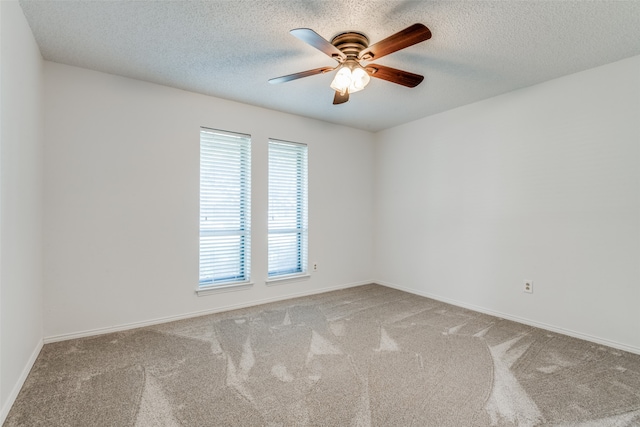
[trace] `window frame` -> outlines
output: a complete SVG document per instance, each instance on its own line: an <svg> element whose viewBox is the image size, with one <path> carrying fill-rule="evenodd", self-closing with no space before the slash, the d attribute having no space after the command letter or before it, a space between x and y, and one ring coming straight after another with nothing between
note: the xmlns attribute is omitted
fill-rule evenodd
<svg viewBox="0 0 640 427"><path fill-rule="evenodd" d="M268 196L267 247L267 284L309 277L308 246L308 150L308 144L269 138L268 143ZM286 173L295 175L295 213L296 223L294 227L285 228L279 227L274 227L273 219L275 214L274 208L282 212L282 205L276 205L274 193L284 190L274 184L275 173L274 168L274 160L282 162L287 161L291 162L291 153L295 154L295 170L283 170L281 164L277 174ZM296 259L296 265L285 269L272 266L272 262L275 255L272 251L272 236L278 235L282 236L287 234L294 235L296 243L294 251L289 252L288 257ZM273 156L281 155L288 151L289 158L277 158ZM291 202L291 197L289 193L287 202ZM291 215L292 211L282 213Z"/></svg>
<svg viewBox="0 0 640 427"><path fill-rule="evenodd" d="M204 127L200 127L200 148L199 171L200 184L199 199L199 277L196 292L199 295L226 289L251 287L251 179L252 167L251 156L252 146L251 135ZM230 276L217 278L213 270L210 278L203 279L203 271L218 269L219 272L228 269ZM203 250L203 246L217 245L217 248L209 249L210 255ZM239 243L229 241L232 236L239 236ZM231 200L232 204L220 203L219 200ZM216 244L214 237L223 237ZM210 262L202 262L206 257L211 258ZM218 251L218 261L214 259L216 250ZM238 252L238 258L229 255ZM209 141L203 137L210 134ZM229 185L220 184L227 180ZM214 206L217 202L222 208ZM216 218L209 221L208 216ZM237 142L237 147L232 146Z"/></svg>

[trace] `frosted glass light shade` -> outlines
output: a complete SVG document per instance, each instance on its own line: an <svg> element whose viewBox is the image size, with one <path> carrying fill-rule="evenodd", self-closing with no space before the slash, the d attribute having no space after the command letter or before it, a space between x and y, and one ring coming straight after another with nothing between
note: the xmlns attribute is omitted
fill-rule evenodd
<svg viewBox="0 0 640 427"><path fill-rule="evenodd" d="M348 91L348 93L353 93L362 90L370 82L370 76L359 64L355 63L353 64L346 64L341 67L336 74L330 86L333 89L343 94Z"/></svg>
<svg viewBox="0 0 640 427"><path fill-rule="evenodd" d="M351 83L352 78L352 74L351 70L347 67L344 66L339 69L330 86L333 89L343 94L349 87Z"/></svg>
<svg viewBox="0 0 640 427"><path fill-rule="evenodd" d="M349 93L353 93L362 90L370 82L370 77L363 68L357 67L352 70L351 77L351 83L349 87Z"/></svg>

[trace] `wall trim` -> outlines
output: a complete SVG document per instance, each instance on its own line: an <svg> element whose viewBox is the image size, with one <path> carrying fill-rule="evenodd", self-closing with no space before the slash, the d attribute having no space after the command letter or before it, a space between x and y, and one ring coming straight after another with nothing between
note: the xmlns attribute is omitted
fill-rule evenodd
<svg viewBox="0 0 640 427"><path fill-rule="evenodd" d="M40 339L36 345L21 374L13 388L0 412L0 425L3 425L17 397L25 382L43 347L44 343L43 339Z"/></svg>
<svg viewBox="0 0 640 427"><path fill-rule="evenodd" d="M243 303L228 305L212 309L197 311L179 315L169 316L143 321L135 322L109 327L92 329L73 333L64 334L49 336L44 338L44 344L74 339L100 335L117 332L149 326L196 317L250 307L275 302L324 293L364 285L373 284L373 280L366 280L313 290L294 293L276 297L259 299Z"/></svg>
<svg viewBox="0 0 640 427"><path fill-rule="evenodd" d="M559 327L517 316L489 309L479 306L444 297L427 292L420 291L388 282L374 280L374 283L383 286L425 297L460 307L501 318L513 321L557 333L565 335L632 353L640 355L640 348L624 344L594 336Z"/></svg>

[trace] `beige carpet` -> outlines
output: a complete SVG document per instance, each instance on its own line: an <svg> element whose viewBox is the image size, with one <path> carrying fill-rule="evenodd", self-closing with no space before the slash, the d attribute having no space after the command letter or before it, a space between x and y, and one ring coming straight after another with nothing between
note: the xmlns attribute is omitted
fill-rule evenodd
<svg viewBox="0 0 640 427"><path fill-rule="evenodd" d="M482 314L377 285L371 285L113 334L45 345L7 419L5 426L483 426L640 426L640 356Z"/></svg>

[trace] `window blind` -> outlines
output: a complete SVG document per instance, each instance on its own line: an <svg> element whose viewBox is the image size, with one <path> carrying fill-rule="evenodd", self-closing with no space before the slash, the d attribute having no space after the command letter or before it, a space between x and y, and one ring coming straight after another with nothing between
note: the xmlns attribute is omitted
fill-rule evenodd
<svg viewBox="0 0 640 427"><path fill-rule="evenodd" d="M200 135L200 237L199 282L200 287L236 282L248 281L250 273L250 249L251 153L251 136L201 128Z"/></svg>
<svg viewBox="0 0 640 427"><path fill-rule="evenodd" d="M302 144L275 140L269 140L269 190L268 225L268 277L301 273L307 272L307 237L308 233L307 216L307 146Z"/></svg>

